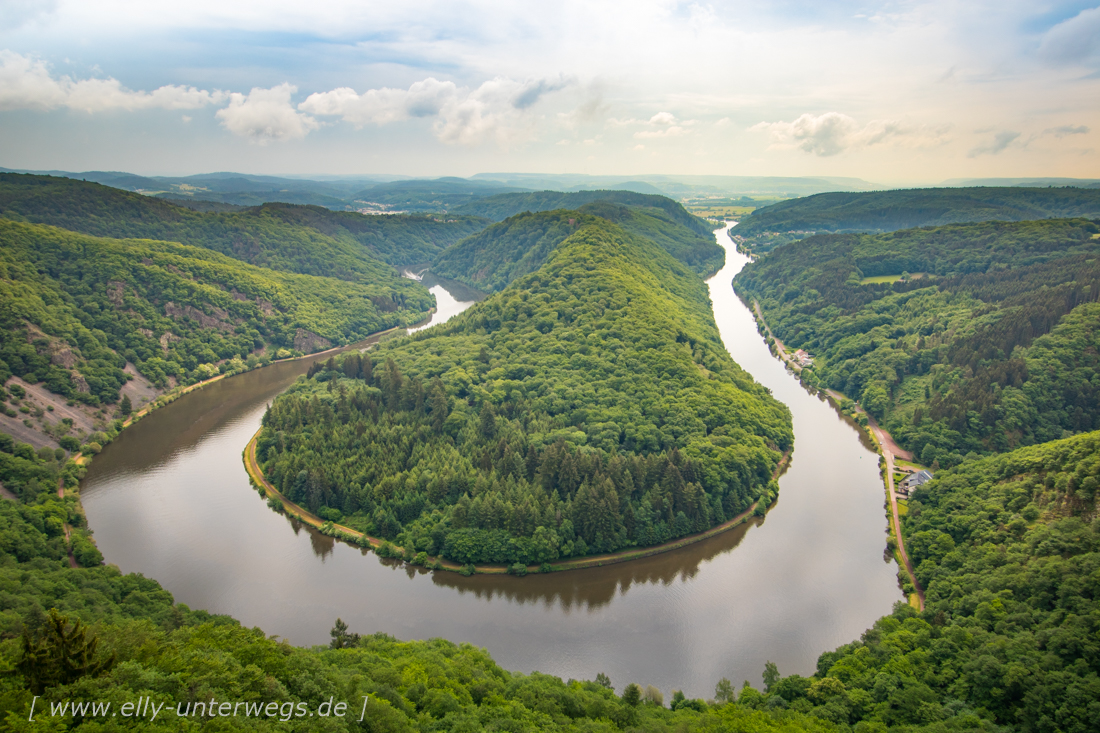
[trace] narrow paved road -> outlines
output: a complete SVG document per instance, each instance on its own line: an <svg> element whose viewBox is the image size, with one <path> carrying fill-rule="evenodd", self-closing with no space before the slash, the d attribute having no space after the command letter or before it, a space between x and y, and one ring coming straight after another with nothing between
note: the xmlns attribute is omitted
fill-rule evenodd
<svg viewBox="0 0 1100 733"><path fill-rule="evenodd" d="M911 453L900 448L894 441L888 432L882 429L870 414L857 405L856 409L858 413L867 414L868 425L872 430L886 462L886 483L890 504L893 524L900 557L916 590L920 611L925 608L925 593L915 575L915 569L906 552L894 484L895 457L910 461L914 458ZM753 310L764 324L766 334L774 339L779 358L798 370L784 344L774 335L766 322L758 302L753 301ZM833 390L825 389L838 406L844 397Z"/></svg>
<svg viewBox="0 0 1100 733"><path fill-rule="evenodd" d="M886 479L899 554L915 587L919 602L919 610L923 610L925 606L925 593L916 578L914 567L907 554L901 529L900 518L894 484L894 455L886 446L893 443L889 438L889 434L884 431L868 416L870 425L882 448L882 453L885 458L886 466Z"/></svg>

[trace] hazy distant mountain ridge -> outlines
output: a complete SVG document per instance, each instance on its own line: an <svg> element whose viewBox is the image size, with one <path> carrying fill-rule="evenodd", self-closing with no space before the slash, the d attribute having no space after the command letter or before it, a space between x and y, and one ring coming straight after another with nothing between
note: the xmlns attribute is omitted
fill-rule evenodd
<svg viewBox="0 0 1100 733"><path fill-rule="evenodd" d="M0 173L0 215L7 218L56 226L90 235L120 238L144 238L179 242L211 249L241 260L273 269L365 282L394 281L400 277L388 264L405 264L427 261L442 249L483 227L486 222L456 217L443 221L430 217L369 217L350 212L334 212L318 207L303 207L277 203L222 213L201 213L150 197L96 184L66 178Z"/></svg>
<svg viewBox="0 0 1100 733"><path fill-rule="evenodd" d="M760 253L814 233L854 231L883 232L918 227L982 221L1025 221L1052 218L1100 218L1100 190L1072 187L1052 188L998 187L913 189L854 193L845 192L825 193L778 203L755 211L743 219L735 230L750 250Z"/></svg>

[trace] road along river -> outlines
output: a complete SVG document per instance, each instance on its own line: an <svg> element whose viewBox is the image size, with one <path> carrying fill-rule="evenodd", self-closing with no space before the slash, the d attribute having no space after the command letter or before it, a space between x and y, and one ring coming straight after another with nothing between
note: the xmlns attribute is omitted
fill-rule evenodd
<svg viewBox="0 0 1100 733"><path fill-rule="evenodd" d="M82 500L99 546L109 563L156 579L182 603L229 615L300 645L324 644L338 615L357 633L383 631L402 639L445 638L486 648L504 668L587 680L604 671L619 691L630 681L707 698L721 677L760 685L765 660L775 661L782 673L812 674L818 654L855 639L901 597L893 561L884 561L886 521L876 454L861 442L860 433L825 402L808 394L768 351L749 312L731 290L731 279L746 262L722 229L715 234L727 253L726 266L709 281L716 320L731 356L792 410L796 440L792 466L780 480L779 501L765 518L682 549L636 561L598 568L524 577L427 573L334 541L272 511L250 486L240 456L270 401L308 367L310 360L279 364L214 383L146 417L96 456L82 487ZM433 282L444 293L436 321L469 307L471 295L452 284Z"/></svg>

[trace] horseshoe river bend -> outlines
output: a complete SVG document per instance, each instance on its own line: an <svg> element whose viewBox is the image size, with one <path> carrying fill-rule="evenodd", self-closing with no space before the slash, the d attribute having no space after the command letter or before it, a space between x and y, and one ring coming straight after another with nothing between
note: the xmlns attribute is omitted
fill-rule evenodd
<svg viewBox="0 0 1100 733"><path fill-rule="evenodd" d="M179 602L236 618L299 645L325 644L337 616L359 633L387 632L400 639L444 638L485 647L505 669L589 680L604 671L618 690L631 681L707 699L721 677L758 684L766 660L775 662L782 674L812 674L819 654L854 639L902 598L893 561L884 561L887 525L876 453L862 442L860 433L826 402L807 393L768 350L749 311L732 291L731 279L747 262L722 229L715 234L727 253L726 266L708 281L715 318L730 355L792 410L795 435L793 463L780 480L779 500L765 516L712 538L656 556L602 567L523 577L428 572L335 541L269 509L250 485L240 456L270 401L309 367L310 359L280 363L210 384L157 411L123 433L94 460L82 485L82 501L99 547L110 564L157 579ZM426 279L439 303L437 322L471 306L473 295L456 284L433 281Z"/></svg>

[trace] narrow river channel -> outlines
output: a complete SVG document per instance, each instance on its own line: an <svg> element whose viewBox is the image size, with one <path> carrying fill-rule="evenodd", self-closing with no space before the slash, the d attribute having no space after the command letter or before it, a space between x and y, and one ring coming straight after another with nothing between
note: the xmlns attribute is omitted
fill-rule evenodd
<svg viewBox="0 0 1100 733"><path fill-rule="evenodd" d="M876 455L829 405L805 392L768 350L729 283L747 260L737 252L723 229L715 233L727 253L726 266L709 281L716 320L731 356L792 410L796 440L792 466L781 479L779 501L765 519L677 551L625 564L524 578L428 573L334 542L271 511L249 485L240 456L270 400L308 368L309 360L280 364L212 384L145 418L95 457L81 493L98 544L109 563L156 579L182 603L231 616L300 645L324 644L338 615L359 633L383 631L402 639L445 638L486 648L503 668L587 680L604 671L619 691L630 681L684 691L690 697L711 697L717 679L748 680L759 687L765 661L775 661L782 673L812 674L819 654L856 638L901 597L894 563L884 561L886 521ZM444 282L425 283L439 289L439 321L471 305L470 294Z"/></svg>

